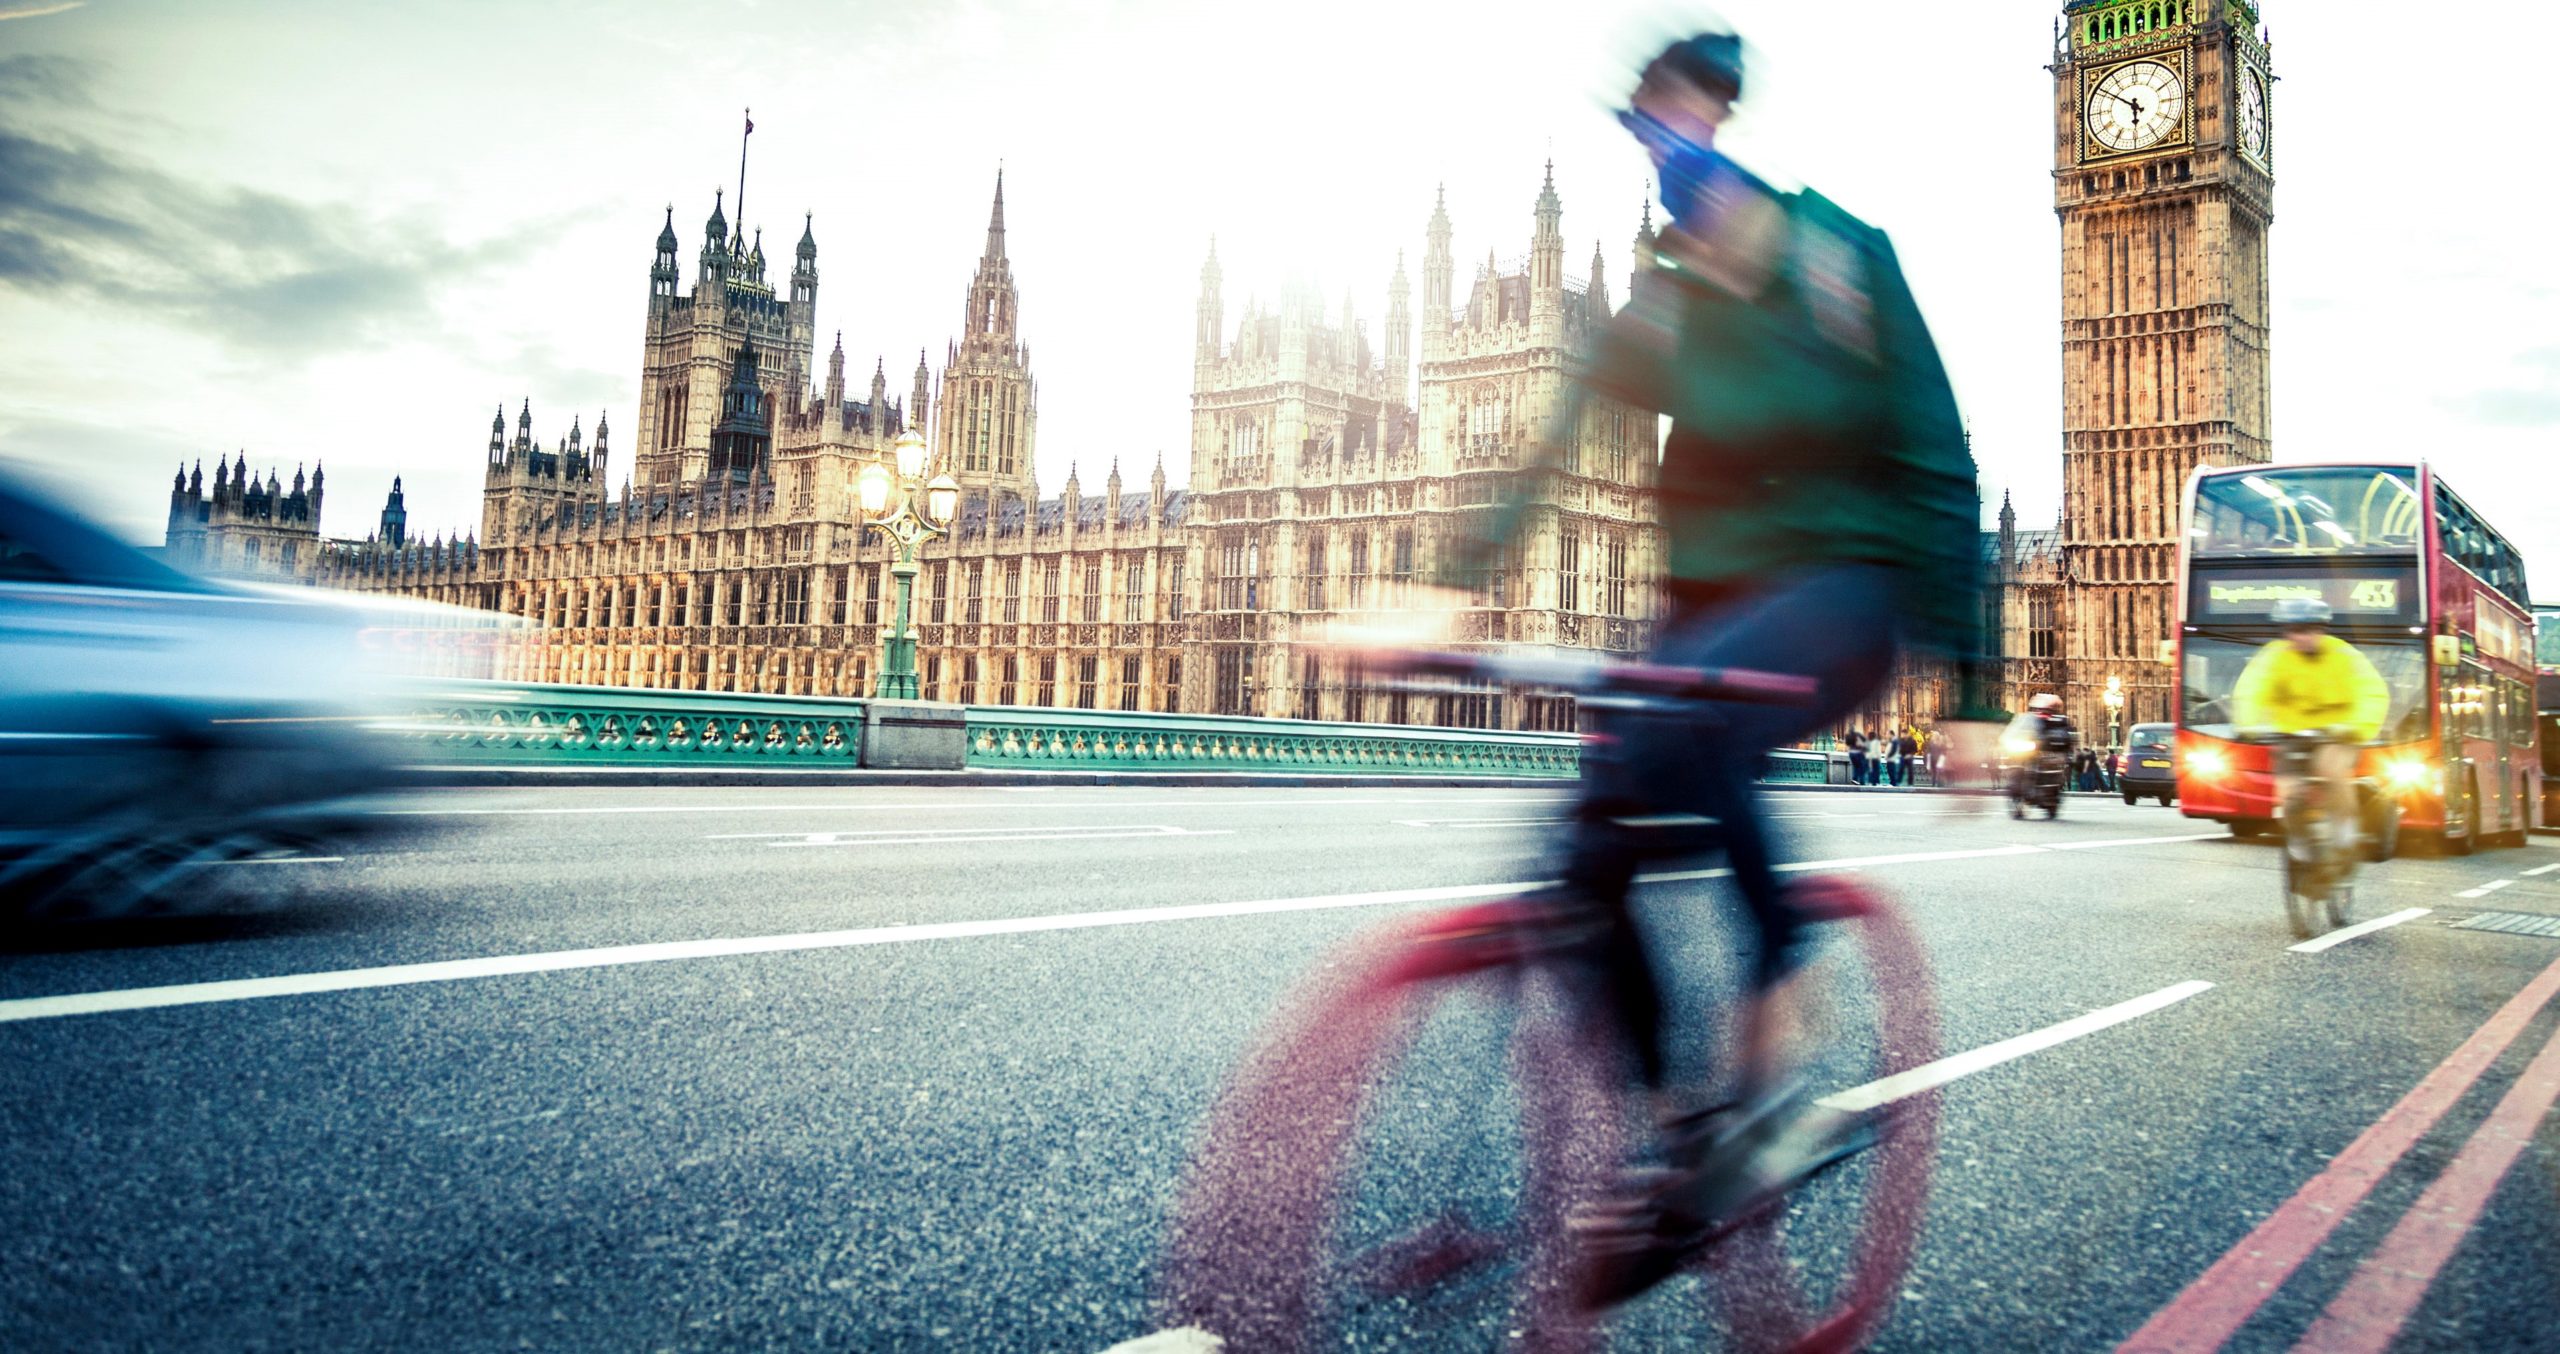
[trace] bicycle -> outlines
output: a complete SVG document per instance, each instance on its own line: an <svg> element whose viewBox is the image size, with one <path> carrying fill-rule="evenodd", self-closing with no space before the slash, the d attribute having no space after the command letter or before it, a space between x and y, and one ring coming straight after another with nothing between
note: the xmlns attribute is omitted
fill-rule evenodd
<svg viewBox="0 0 2560 1354"><path fill-rule="evenodd" d="M1589 971L1599 928L1589 906L1543 885L1530 894L1385 924L1342 945L1294 989L1220 1098L1181 1179L1162 1282L1169 1317L1247 1350L1335 1347L1376 1322L1444 1349L1468 1340L1561 1354L1603 1347L1603 1318L1576 1301L1576 1284L1594 1258L1587 1221L1614 1184L1643 1115ZM1819 1201L1801 1179L1703 1236L1681 1266L1705 1277L1724 1329L1742 1348L1806 1350L1852 1349L1879 1326L1897 1297L1917 1239L1935 1153L1935 1091L1899 1095L1883 1080L1937 1058L1935 1001L1915 934L1882 897L1846 879L1820 877L1796 885L1796 902L1823 921L1854 923L1870 1007L1865 1043L1843 1038L1811 1070L1866 1084L1821 1102L1874 1130L1874 1145L1828 1173ZM1774 674L1433 654L1398 661L1402 672L1579 691L1586 707L1644 710L1714 700L1804 700L1810 683ZM1493 1032L1508 1044L1499 1098L1468 1079L1466 1036ZM1832 1283L1808 1292L1798 1263L1832 1271ZM1392 1149L1407 1128L1429 1145L1401 1160ZM1508 1100L1510 1123L1487 1124L1484 1106ZM1488 1172L1487 1140L1516 1152ZM1708 825L1666 814L1665 830L1694 831ZM1846 1218L1846 1242L1820 1225ZM1806 1225L1791 1249L1789 1222ZM1475 1152L1441 1150L1472 1139Z"/></svg>
<svg viewBox="0 0 2560 1354"><path fill-rule="evenodd" d="M2280 810L2284 855L2283 886L2288 924L2297 939L2309 939L2322 931L2347 926L2353 903L2357 852L2353 843L2354 821L2341 825L2331 820L2333 784L2315 774L2319 751L2336 740L2332 734L2316 731L2263 735L2255 739L2270 746L2275 777L2291 784Z"/></svg>

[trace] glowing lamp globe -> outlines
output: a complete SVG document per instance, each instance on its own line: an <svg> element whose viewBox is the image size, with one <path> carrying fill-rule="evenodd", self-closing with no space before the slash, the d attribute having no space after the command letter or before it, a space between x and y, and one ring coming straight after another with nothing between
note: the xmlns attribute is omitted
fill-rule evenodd
<svg viewBox="0 0 2560 1354"><path fill-rule="evenodd" d="M879 516L885 511L893 488L892 478L887 468L877 463L864 466L857 476L857 495L863 513L868 516Z"/></svg>
<svg viewBox="0 0 2560 1354"><path fill-rule="evenodd" d="M923 476L928 460L925 439L915 429L908 429L898 436L894 444L894 453L899 476L904 479L913 480Z"/></svg>
<svg viewBox="0 0 2560 1354"><path fill-rule="evenodd" d="M947 473L935 477L926 488L927 516L935 527L948 527L956 515L959 488L955 480Z"/></svg>

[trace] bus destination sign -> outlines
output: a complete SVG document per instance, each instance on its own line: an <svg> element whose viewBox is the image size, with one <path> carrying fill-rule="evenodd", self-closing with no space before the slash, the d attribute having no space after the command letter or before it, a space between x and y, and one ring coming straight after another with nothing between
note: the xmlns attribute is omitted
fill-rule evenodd
<svg viewBox="0 0 2560 1354"><path fill-rule="evenodd" d="M2204 616L2213 618L2246 619L2266 617L2278 601L2295 598L2325 601L2340 621L2384 621L2405 618L2416 600L2411 578L2404 571L2349 571L2311 575L2271 573L2257 570L2215 571L2198 579Z"/></svg>

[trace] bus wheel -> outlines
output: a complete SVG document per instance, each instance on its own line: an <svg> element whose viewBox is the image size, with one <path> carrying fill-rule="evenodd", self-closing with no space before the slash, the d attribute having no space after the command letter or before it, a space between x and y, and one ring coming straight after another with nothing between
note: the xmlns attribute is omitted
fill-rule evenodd
<svg viewBox="0 0 2560 1354"><path fill-rule="evenodd" d="M2494 844L2502 848L2520 848L2528 845L2531 831L2529 806L2532 802L2529 782L2520 779L2516 787L2515 798L2511 801L2517 808L2518 823L2515 827L2497 834Z"/></svg>
<svg viewBox="0 0 2560 1354"><path fill-rule="evenodd" d="M2451 822L2440 835L2440 854L2447 857L2467 857L2474 853L2478 844L2480 820L2478 796L2474 793L2466 795L2460 818L2462 826L2459 833L2453 832Z"/></svg>

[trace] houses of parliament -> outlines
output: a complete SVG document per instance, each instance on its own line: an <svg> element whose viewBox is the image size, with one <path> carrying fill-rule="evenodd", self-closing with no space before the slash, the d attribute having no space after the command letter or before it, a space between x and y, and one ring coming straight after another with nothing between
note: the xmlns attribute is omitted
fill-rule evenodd
<svg viewBox="0 0 2560 1354"><path fill-rule="evenodd" d="M259 481L242 459L172 485L166 553L179 564L476 607L534 621L511 678L533 681L802 695L870 695L895 607L890 547L863 528L854 477L912 427L962 489L957 520L924 548L914 601L922 695L950 702L1564 729L1570 708L1516 692L1421 697L1374 691L1310 644L1330 620L1393 611L1430 571L1455 513L1488 510L1506 470L1526 465L1586 336L1613 311L1597 246L1586 278L1569 277L1553 170L1533 200L1526 258L1487 255L1461 293L1454 228L1443 206L1428 219L1419 315L1399 258L1376 343L1348 295L1334 311L1302 284L1228 322L1214 242L1201 274L1194 356L1191 485L1169 486L1160 458L1138 482L1113 461L1097 486L1073 469L1053 496L1036 485L1037 391L997 180L981 253L937 372L923 354L896 397L879 360L865 388L849 388L840 340L818 369L815 222L806 222L781 289L759 239L714 203L687 289L671 210L650 264L638 419L627 468L617 466L607 416L542 441L528 403L491 419L478 528L420 540L395 480L374 532L362 541L319 537L320 478ZM1634 651L1645 641L1654 543L1646 490L1657 453L1653 419L1621 406L1587 413L1574 464L1546 495L1515 559L1483 582L1461 631L1472 638Z"/></svg>
<svg viewBox="0 0 2560 1354"><path fill-rule="evenodd" d="M1047 498L1036 483L1037 386L1008 248L999 174L980 255L937 371L924 350L894 398L883 360L851 387L840 340L819 364L815 223L806 222L779 290L758 235L713 205L687 287L671 210L650 262L639 405L627 468L615 467L607 419L538 441L529 403L491 420L477 530L419 539L397 482L365 540L321 538L322 475L258 478L243 457L172 485L166 551L174 563L477 607L533 621L514 679L798 695L870 695L881 657L891 554L858 517L853 477L913 427L963 492L951 532L926 544L915 599L922 695L943 701L1539 729L1571 728L1570 706L1530 692L1377 692L1312 643L1330 622L1392 611L1428 576L1464 515L1488 510L1537 449L1586 341L1614 311L1602 248L1572 276L1551 167L1529 206L1528 252L1461 265L1444 204L1425 223L1418 305L1399 253L1374 344L1351 295L1337 307L1299 284L1229 320L1214 241L1200 273L1192 373L1190 484L1169 486L1160 460L1136 483L1113 461L1090 490L1076 470ZM2273 189L2269 57L2253 0L2068 0L2055 35L2052 182L2061 229L2064 503L2053 530L2022 529L2006 501L1984 542L1985 620L2003 659L2000 703L2057 690L2085 728L2106 729L2109 678L2128 694L2122 723L2171 718L2175 683L2157 656L2168 631L2180 492L2190 470L2269 458L2267 243ZM1507 557L1477 577L1458 640L1630 653L1644 648L1655 605L1657 419L1604 401L1585 404ZM1859 723L1927 722L1947 707L1946 673L1911 662ZM1634 237L1630 292L1652 266L1650 216Z"/></svg>

